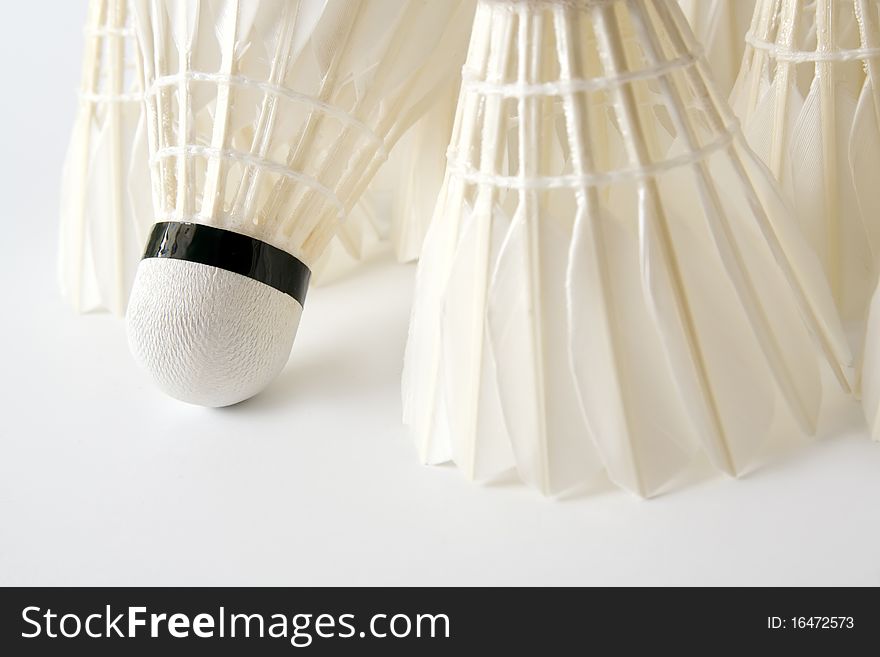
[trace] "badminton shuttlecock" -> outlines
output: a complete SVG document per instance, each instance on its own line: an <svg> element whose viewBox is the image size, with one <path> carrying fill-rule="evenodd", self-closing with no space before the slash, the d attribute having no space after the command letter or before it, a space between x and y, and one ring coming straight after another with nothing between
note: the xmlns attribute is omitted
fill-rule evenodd
<svg viewBox="0 0 880 657"><path fill-rule="evenodd" d="M456 42L458 3L421 0L308 1L266 0L160 1L137 0L135 6L144 73L156 222L137 273L128 311L129 340L134 354L165 392L184 401L211 406L228 405L252 396L273 379L285 364L298 324L311 268L397 138L431 103L432 91L451 75L443 49Z"/></svg>
<svg viewBox="0 0 880 657"><path fill-rule="evenodd" d="M705 56L712 70L718 91L727 95L733 87L741 65L745 44L744 38L750 24L756 0L678 0L698 41L703 44Z"/></svg>
<svg viewBox="0 0 880 657"><path fill-rule="evenodd" d="M59 255L59 275L62 294L78 312L106 309L121 315L124 311L135 270L152 219L151 212L147 145L141 110L143 96L133 29L130 25L130 10L126 0L91 0L89 3L78 110L62 176Z"/></svg>
<svg viewBox="0 0 880 657"><path fill-rule="evenodd" d="M659 491L686 463L699 445L718 468L733 475L746 468L767 432L779 398L807 432L814 428L820 403L819 351L847 387L848 349L818 262L789 218L771 176L744 143L726 104L712 86L707 63L694 55L696 45L682 13L673 0L639 1L500 2L485 0L478 4L458 106L446 177L420 259L404 376L404 418L414 431L422 460L431 463L452 459L470 477L486 480L515 465L522 479L545 493L557 493L584 482L602 466L618 485L646 496Z"/></svg>
<svg viewBox="0 0 880 657"><path fill-rule="evenodd" d="M863 323L870 295L877 280L877 266L880 255L880 187L876 180L880 165L880 8L879 0L759 0L749 32L742 70L732 97L733 109L741 119L748 142L780 181L805 235L822 260L844 322Z"/></svg>
<svg viewBox="0 0 880 657"><path fill-rule="evenodd" d="M143 99L142 78L135 31L131 24L132 12L127 1L89 0L86 39L78 112L62 177L59 277L62 294L78 312L108 310L120 316L124 313L135 272L143 254L144 242L153 222L146 127L142 118ZM328 249L314 267L313 277L317 282L330 279L355 266L366 248L379 241L380 223L373 201L365 193L350 212L347 225L357 227L357 239L344 235L335 249Z"/></svg>

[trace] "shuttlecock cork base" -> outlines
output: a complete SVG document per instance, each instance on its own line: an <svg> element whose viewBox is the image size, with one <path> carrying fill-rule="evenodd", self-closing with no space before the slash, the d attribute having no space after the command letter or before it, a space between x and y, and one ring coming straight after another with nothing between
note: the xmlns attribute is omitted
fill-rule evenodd
<svg viewBox="0 0 880 657"><path fill-rule="evenodd" d="M185 402L214 408L234 404L256 395L280 373L288 358L297 331L310 276L310 269L295 256L256 239L224 229L186 222L164 222L155 224L136 275L127 316L130 347L137 361L150 372L157 385L168 395Z"/></svg>

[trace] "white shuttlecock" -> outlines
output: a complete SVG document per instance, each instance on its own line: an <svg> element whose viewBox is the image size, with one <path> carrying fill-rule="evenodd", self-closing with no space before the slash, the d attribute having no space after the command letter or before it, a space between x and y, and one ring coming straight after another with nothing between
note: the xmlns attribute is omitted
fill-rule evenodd
<svg viewBox="0 0 880 657"><path fill-rule="evenodd" d="M880 0L811 0L807 2L760 0L756 7L740 76L731 99L734 111L741 119L748 142L780 181L802 229L822 261L844 321L858 327L862 324L877 277L880 252L880 187L877 183L880 157Z"/></svg>
<svg viewBox="0 0 880 657"><path fill-rule="evenodd" d="M726 104L713 87L707 63L693 54L697 44L674 0L482 1L478 5L455 122L446 178L420 259L404 376L404 419L413 428L422 460L431 464L451 459L470 477L486 480L514 466L523 480L545 493L555 493L586 482L602 466L618 485L645 496L656 493L679 472L700 445L719 469L735 475L748 466L767 433L778 400L808 433L814 429L821 398L820 351L846 388L849 352L820 266L786 212L773 179L746 145Z"/></svg>
<svg viewBox="0 0 880 657"><path fill-rule="evenodd" d="M285 365L299 321L310 270L396 139L431 104L432 91L451 74L443 50L455 40L458 3L421 0L310 1L258 0L136 1L135 6L144 71L156 223L138 269L127 314L131 350L165 392L182 400L206 406L228 405L250 397L267 385Z"/></svg>
<svg viewBox="0 0 880 657"><path fill-rule="evenodd" d="M118 315L124 314L136 269L142 257L145 240L153 223L147 135L143 115L142 75L135 31L131 24L132 12L126 0L89 0L82 77L77 114L62 176L59 253L59 279L62 296L79 312L106 310ZM315 283L335 278L356 265L366 245L378 242L380 229L374 204L365 193L349 213L347 225L358 226L358 240L337 240L341 246L326 251L312 271Z"/></svg>
<svg viewBox="0 0 880 657"><path fill-rule="evenodd" d="M705 56L712 70L717 90L726 95L732 90L741 66L745 45L744 38L749 28L756 0L678 0L697 39L703 46Z"/></svg>
<svg viewBox="0 0 880 657"><path fill-rule="evenodd" d="M126 0L89 0L78 109L62 175L59 254L59 277L62 294L77 312L108 310L119 315L123 314L143 245L152 222L147 145L141 109L143 96L133 29L130 25L130 9Z"/></svg>

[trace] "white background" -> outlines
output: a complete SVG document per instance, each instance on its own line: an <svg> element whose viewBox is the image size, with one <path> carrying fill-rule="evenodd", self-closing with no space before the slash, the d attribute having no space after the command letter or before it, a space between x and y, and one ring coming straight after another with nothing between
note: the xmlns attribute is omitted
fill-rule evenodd
<svg viewBox="0 0 880 657"><path fill-rule="evenodd" d="M815 441L768 454L762 467L738 481L726 479L697 463L684 486L658 499L643 502L608 485L561 500L547 500L512 480L489 486L471 485L451 467L422 467L400 421L399 376L414 269L383 260L334 285L312 290L292 359L276 384L260 397L230 409L210 410L182 405L160 395L129 359L122 321L106 315L76 316L62 304L54 285L59 172L74 114L85 2L17 2L14 20L0 44L2 79L0 174L3 213L0 414L0 584L263 584L880 584L880 445L868 441L858 406L839 399Z"/></svg>

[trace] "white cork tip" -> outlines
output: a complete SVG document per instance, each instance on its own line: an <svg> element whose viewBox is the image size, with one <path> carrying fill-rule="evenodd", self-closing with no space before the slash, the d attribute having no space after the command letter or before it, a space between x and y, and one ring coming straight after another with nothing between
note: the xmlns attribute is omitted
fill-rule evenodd
<svg viewBox="0 0 880 657"><path fill-rule="evenodd" d="M289 295L248 277L204 264L166 258L146 258L139 263L127 312L127 325L130 348L137 362L149 371L157 385L168 395L184 402L210 407L228 406L252 397L265 388L280 372L286 364L302 313L302 306Z"/></svg>

